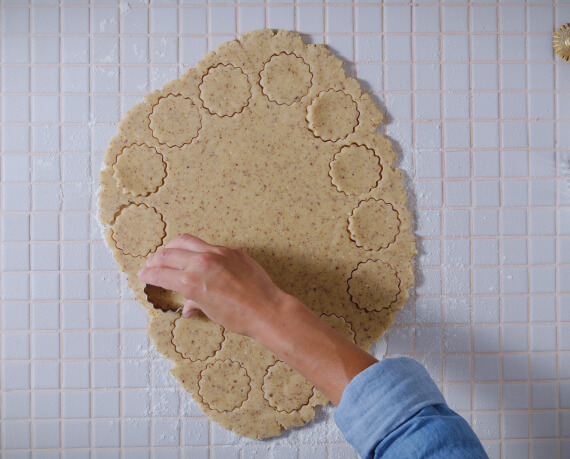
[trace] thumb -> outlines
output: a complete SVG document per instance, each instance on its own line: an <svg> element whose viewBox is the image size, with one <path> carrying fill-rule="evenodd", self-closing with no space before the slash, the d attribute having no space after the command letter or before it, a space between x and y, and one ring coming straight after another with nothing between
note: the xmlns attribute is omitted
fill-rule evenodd
<svg viewBox="0 0 570 459"><path fill-rule="evenodd" d="M183 307L182 316L186 318L190 318L196 315L200 309L200 305L192 300L186 300Z"/></svg>

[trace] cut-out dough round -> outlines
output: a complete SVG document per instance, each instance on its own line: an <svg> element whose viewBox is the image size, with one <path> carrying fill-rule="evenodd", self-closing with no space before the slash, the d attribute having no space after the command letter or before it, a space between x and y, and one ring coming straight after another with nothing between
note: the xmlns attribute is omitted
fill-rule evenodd
<svg viewBox="0 0 570 459"><path fill-rule="evenodd" d="M336 330L346 338L354 342L355 334L350 323L347 322L345 318L337 316L336 314L332 314L328 315L323 313L320 318L329 325Z"/></svg>
<svg viewBox="0 0 570 459"><path fill-rule="evenodd" d="M273 56L265 65L260 75L261 77L260 84L265 95L271 100L279 104L290 105L299 101L306 96L311 86L311 82L312 76L309 65L301 58L292 54L281 53Z"/></svg>
<svg viewBox="0 0 570 459"><path fill-rule="evenodd" d="M384 200L371 198L360 203L349 218L349 223L348 228L351 235L351 239L355 242L357 246L362 247L367 250L379 250L387 247L395 241L400 229L400 223L398 213L390 203L386 203Z"/></svg>
<svg viewBox="0 0 570 459"><path fill-rule="evenodd" d="M171 147L177 146L178 147L191 143L198 135L201 125L201 116L197 107L192 100L181 96L168 95L168 96L160 99L158 103L153 108L152 112L149 117L150 121L149 125L155 138L161 143Z"/></svg>
<svg viewBox="0 0 570 459"><path fill-rule="evenodd" d="M342 148L335 156L330 166L330 175L333 183L339 191L343 192L348 195L359 195L367 193L376 187L381 177L382 166L380 164L380 160L374 153L374 151L366 147L353 144ZM355 168L354 164L359 164L359 167Z"/></svg>
<svg viewBox="0 0 570 459"><path fill-rule="evenodd" d="M262 388L264 395L270 406L276 409L277 411L290 413L309 403L309 399L313 394L313 386L301 375L284 362L279 361L269 368L264 378L264 383Z"/></svg>
<svg viewBox="0 0 570 459"><path fill-rule="evenodd" d="M199 87L201 98L205 107L213 114L223 117L228 116L232 116L242 111L247 104L251 95L251 86L246 75L242 70L231 65L219 65L208 70L208 71Z"/></svg>
<svg viewBox="0 0 570 459"><path fill-rule="evenodd" d="M173 330L173 338L172 342L178 352L185 358L193 361L204 360L215 355L214 354L219 350L224 339L223 331L223 327L213 322L200 313L192 318L180 318L175 322L175 326Z"/></svg>
<svg viewBox="0 0 570 459"><path fill-rule="evenodd" d="M353 302L360 308L369 311L379 311L389 307L396 302L401 290L400 287L400 280L395 270L388 264L379 260L369 260L358 265L348 282L349 287L348 291Z"/></svg>
<svg viewBox="0 0 570 459"><path fill-rule="evenodd" d="M349 134L353 133L358 123L359 115L356 103L350 95L341 91L331 90L327 90L319 95L311 104L308 108L308 112L307 119L311 130L316 136L321 138L326 141L335 141L346 138Z"/></svg>
<svg viewBox="0 0 570 459"><path fill-rule="evenodd" d="M261 439L281 434L282 430L300 426L314 418L316 406L326 403L324 396L303 379L283 369L276 356L252 340L213 325L179 318L185 300L180 294L141 283L136 274L157 246L163 247L181 233L191 233L213 244L241 248L258 262L281 289L298 298L315 313L365 350L381 336L393 320L394 312L403 307L413 282L412 260L416 251L400 172L392 167L396 158L390 141L374 131L383 116L368 94L363 93L357 81L344 75L341 62L322 45L305 45L298 34L265 30L244 34L239 41L226 42L179 78L150 94L123 118L106 154L100 180L99 215L109 247L135 295L150 315L149 334L158 351L173 362L172 374L212 420L238 434ZM379 198L392 205L401 220L397 240L373 253L352 241L347 222L360 201ZM145 144L161 153L167 166L162 186L144 197L124 192L113 167L126 145ZM382 228L382 217L367 219L354 234L368 234L369 228ZM390 266L367 271L366 260L374 257ZM231 370L239 377L235 395L225 374ZM212 331L206 343L197 345L205 329ZM293 72L279 72L289 64L300 78L292 81ZM297 396L288 402L284 397L284 388ZM140 189L149 189L147 182Z"/></svg>
<svg viewBox="0 0 570 459"><path fill-rule="evenodd" d="M166 164L161 154L153 147L143 144L134 144L123 149L116 162L113 166L116 178L125 191L131 193L136 196L146 196L152 192L156 192L163 183L166 173Z"/></svg>
<svg viewBox="0 0 570 459"><path fill-rule="evenodd" d="M131 204L121 210L113 226L113 237L117 248L121 250L124 254L136 257L143 257L156 250L161 244L165 236L165 224L161 216L155 209L144 204ZM132 234L132 229L135 227L139 228L136 234Z"/></svg>
<svg viewBox="0 0 570 459"><path fill-rule="evenodd" d="M206 369L201 372L199 383L199 393L204 403L208 405L210 409L220 412L224 412L231 411L241 406L247 399L248 395L251 390L250 379L245 369L237 362L229 360L217 361L207 365Z"/></svg>

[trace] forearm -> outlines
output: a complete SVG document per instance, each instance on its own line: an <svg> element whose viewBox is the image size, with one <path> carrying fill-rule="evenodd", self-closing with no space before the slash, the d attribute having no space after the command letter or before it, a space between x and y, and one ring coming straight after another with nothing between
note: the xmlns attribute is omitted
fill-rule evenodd
<svg viewBox="0 0 570 459"><path fill-rule="evenodd" d="M377 362L375 358L357 346L321 320L311 311L298 300L287 295L284 300L266 320L260 323L254 332L252 337L277 355L310 381L329 398L333 404L338 405L346 386L360 372Z"/></svg>

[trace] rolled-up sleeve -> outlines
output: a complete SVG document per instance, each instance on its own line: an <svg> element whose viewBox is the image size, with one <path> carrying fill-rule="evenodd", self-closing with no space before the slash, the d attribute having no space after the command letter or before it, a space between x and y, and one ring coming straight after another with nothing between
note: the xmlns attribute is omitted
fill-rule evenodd
<svg viewBox="0 0 570 459"><path fill-rule="evenodd" d="M356 448L361 457L366 459L379 457L388 458L445 457L486 458L487 456L478 438L464 419L448 407L441 393L423 366L414 360L406 358L383 359L356 376L345 389L334 416L336 423L348 442Z"/></svg>

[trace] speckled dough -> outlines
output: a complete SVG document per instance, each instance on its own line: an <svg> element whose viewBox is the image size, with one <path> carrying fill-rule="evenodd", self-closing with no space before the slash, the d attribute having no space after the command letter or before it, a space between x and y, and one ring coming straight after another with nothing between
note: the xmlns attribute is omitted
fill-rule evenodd
<svg viewBox="0 0 570 459"><path fill-rule="evenodd" d="M394 312L405 304L414 279L411 262L416 252L400 172L392 168L395 157L390 141L374 132L383 115L355 80L345 76L341 62L322 45L305 45L297 33L261 30L223 44L184 75L147 96L143 102L133 107L121 122L105 156L99 199L99 219L105 227L105 238L136 297L150 313L149 333L159 351L174 362L172 373L211 419L241 435L259 439L279 435L283 429L299 426L313 419L316 405L328 403L325 397L298 373L252 339L234 334L200 315L187 320L175 312L185 301L179 294L140 283L136 274L149 255L178 235L187 232L214 244L240 247L262 265L281 288L300 299L321 318L364 349L379 338L393 320Z"/></svg>

